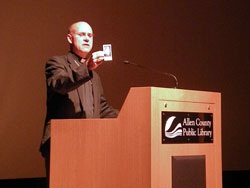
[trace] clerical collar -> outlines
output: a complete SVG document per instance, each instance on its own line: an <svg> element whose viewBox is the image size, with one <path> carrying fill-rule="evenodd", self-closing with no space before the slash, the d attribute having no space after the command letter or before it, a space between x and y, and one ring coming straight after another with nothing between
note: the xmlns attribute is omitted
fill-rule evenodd
<svg viewBox="0 0 250 188"><path fill-rule="evenodd" d="M83 62L86 60L86 59L81 57L72 51L70 51L77 59L78 61L82 63ZM85 60L83 61L81 60Z"/></svg>

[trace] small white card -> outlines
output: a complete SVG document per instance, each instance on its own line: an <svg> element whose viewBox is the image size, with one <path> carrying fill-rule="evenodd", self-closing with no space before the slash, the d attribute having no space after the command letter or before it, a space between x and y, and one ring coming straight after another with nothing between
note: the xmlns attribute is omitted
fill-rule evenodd
<svg viewBox="0 0 250 188"><path fill-rule="evenodd" d="M104 44L103 47L104 57L104 61L112 61L112 49L111 44Z"/></svg>

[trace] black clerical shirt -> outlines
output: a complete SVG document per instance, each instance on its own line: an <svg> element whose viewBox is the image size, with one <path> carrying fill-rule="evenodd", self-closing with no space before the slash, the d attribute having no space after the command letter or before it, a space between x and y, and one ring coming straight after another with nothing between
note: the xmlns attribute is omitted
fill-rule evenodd
<svg viewBox="0 0 250 188"><path fill-rule="evenodd" d="M83 105L83 111L85 112L86 118L93 118L94 111L94 107L93 90L92 81L90 78L90 80L86 82L82 85L80 86L80 90L81 88L83 92L83 96L84 100L82 101ZM78 63L85 63L86 59L83 59L79 56L72 52L76 58L77 58L78 62L74 62L79 66L81 65ZM91 70L90 72L89 70L90 74L92 74Z"/></svg>

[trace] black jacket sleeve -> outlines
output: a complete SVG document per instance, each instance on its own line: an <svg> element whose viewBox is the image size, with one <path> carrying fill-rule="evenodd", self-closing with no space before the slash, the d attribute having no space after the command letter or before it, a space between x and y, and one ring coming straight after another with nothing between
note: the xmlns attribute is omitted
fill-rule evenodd
<svg viewBox="0 0 250 188"><path fill-rule="evenodd" d="M58 57L53 57L47 61L45 70L48 90L49 89L51 89L56 92L61 94L65 94L71 91L76 89L83 84L92 78L92 72L88 70L86 64L80 64L79 66L75 65L70 65L65 56L56 56Z"/></svg>

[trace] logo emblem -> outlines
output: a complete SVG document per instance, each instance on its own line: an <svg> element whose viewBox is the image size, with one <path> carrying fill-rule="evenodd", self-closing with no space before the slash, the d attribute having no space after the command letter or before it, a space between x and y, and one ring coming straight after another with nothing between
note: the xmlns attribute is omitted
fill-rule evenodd
<svg viewBox="0 0 250 188"><path fill-rule="evenodd" d="M168 118L165 125L165 136L168 138L174 138L178 136L182 136L182 128L181 123L178 123L172 131L170 133L169 131L172 126L173 122L176 117L174 116L172 116Z"/></svg>

